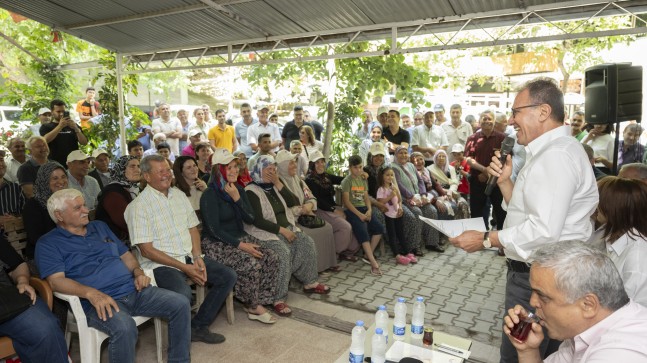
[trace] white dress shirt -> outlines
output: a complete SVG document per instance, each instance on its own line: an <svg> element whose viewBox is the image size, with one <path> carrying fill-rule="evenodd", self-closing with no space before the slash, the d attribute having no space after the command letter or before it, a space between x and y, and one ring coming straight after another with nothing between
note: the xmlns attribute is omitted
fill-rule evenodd
<svg viewBox="0 0 647 363"><path fill-rule="evenodd" d="M440 126L434 125L430 128L423 124L415 127L413 131L412 136L411 146L430 147L437 149L441 147L445 147L449 146L449 143L446 134ZM433 158L425 157L425 158L430 160Z"/></svg>
<svg viewBox="0 0 647 363"><path fill-rule="evenodd" d="M258 122L251 125L247 128L247 144L256 144L258 147L258 137L262 134L266 133L271 135L271 141L274 142L278 141L279 143L282 142L281 134L280 134L278 126L275 124L268 122L264 125L260 122ZM277 152L280 148L278 146L272 149L273 152ZM291 149L289 145L285 146L287 150Z"/></svg>
<svg viewBox="0 0 647 363"><path fill-rule="evenodd" d="M571 136L570 126L562 126L545 133L531 142L526 148L526 162L517 177L509 204L503 203L503 208L507 210L507 216L502 230L498 232L498 237L505 250L506 256L511 259L528 262L533 251L544 244L568 240L587 241L593 231L589 220L599 201L597 185L590 163L584 150L577 140Z"/></svg>
<svg viewBox="0 0 647 363"><path fill-rule="evenodd" d="M628 232L611 244L607 242L606 247L607 254L614 263L622 278L626 292L631 299L644 306L647 307L647 240L642 237L631 236Z"/></svg>

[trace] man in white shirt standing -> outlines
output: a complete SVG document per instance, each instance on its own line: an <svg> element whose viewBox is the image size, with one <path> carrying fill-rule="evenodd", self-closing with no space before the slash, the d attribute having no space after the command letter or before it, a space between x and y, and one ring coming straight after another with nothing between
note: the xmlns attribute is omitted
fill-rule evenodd
<svg viewBox="0 0 647 363"><path fill-rule="evenodd" d="M182 135L182 125L179 119L175 117L171 117L170 105L164 103L159 106L160 117L152 121L152 134L164 133L166 137L166 141L171 148L171 152L175 155L180 155L179 142Z"/></svg>
<svg viewBox="0 0 647 363"><path fill-rule="evenodd" d="M562 92L552 79L538 78L527 83L516 96L509 123L517 129L518 143L526 146L526 162L514 183L510 177L513 169L512 158L508 156L503 166L495 155L488 169L489 174L498 177L497 183L504 198L503 207L507 207L507 216L502 230L489 232L467 231L449 241L469 253L491 247L503 247L507 258L508 269L506 289L505 308L509 309L517 305L530 309L529 303L532 291L529 281L530 267L533 261L531 254L537 249L547 244L567 240L588 240L592 232L590 217L596 209L599 197L595 179L588 158L576 139L571 136L570 126L564 126L564 100ZM503 337L501 349L501 362L517 362L517 353L508 339ZM558 348L559 342L545 340L540 348L543 358Z"/></svg>
<svg viewBox="0 0 647 363"><path fill-rule="evenodd" d="M433 155L440 149L447 150L449 144L446 136L441 127L434 124L434 113L430 111L424 114L424 121L423 125L417 126L413 130L411 143L413 151L421 152L424 156L426 165L430 165L432 163Z"/></svg>
<svg viewBox="0 0 647 363"><path fill-rule="evenodd" d="M282 143L282 139L277 125L269 122L268 116L269 114L269 107L263 107L257 111L258 123L254 123L247 128L247 141L252 150L256 153L259 149L259 136L262 134L267 134L271 135L271 152L275 153L278 152L279 148Z"/></svg>
<svg viewBox="0 0 647 363"><path fill-rule="evenodd" d="M461 120L462 112L462 107L458 104L453 104L450 108L450 116L451 120L442 124L441 126L448 140L450 150L454 145L459 144L464 147L468 138L473 132L470 124ZM453 155L449 155L450 162L453 161Z"/></svg>
<svg viewBox="0 0 647 363"><path fill-rule="evenodd" d="M520 304L508 310L505 320L504 332L516 349L520 363L543 362L539 347L544 338L544 329L551 338L564 341L556 352L544 360L548 363L592 362L647 362L647 345L644 340L647 335L647 309L629 298L626 293L619 273L612 262L602 251L596 250L578 242L569 241L545 246L537 250L533 256L534 261L530 274L530 284L533 290L530 303L541 320L539 324L533 323L524 343L510 335L515 324L528 313Z"/></svg>

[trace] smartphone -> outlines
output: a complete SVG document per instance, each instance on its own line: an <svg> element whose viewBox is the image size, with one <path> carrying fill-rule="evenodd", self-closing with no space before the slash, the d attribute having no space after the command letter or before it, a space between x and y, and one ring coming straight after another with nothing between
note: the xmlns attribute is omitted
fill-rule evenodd
<svg viewBox="0 0 647 363"><path fill-rule="evenodd" d="M70 112L68 111L64 111L63 116L65 118L69 118L70 116Z"/></svg>

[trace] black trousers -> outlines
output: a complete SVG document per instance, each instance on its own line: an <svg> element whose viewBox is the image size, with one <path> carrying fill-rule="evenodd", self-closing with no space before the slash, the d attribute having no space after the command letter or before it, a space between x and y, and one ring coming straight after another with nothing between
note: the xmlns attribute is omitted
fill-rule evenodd
<svg viewBox="0 0 647 363"><path fill-rule="evenodd" d="M481 182L475 177L470 177L470 203L471 217L483 217L486 226L489 230L489 219L490 213L488 199L491 203L496 221L497 230L501 230L507 214L505 210L501 206L503 199L501 192L498 186L493 189L492 193L489 197L485 195L486 183Z"/></svg>

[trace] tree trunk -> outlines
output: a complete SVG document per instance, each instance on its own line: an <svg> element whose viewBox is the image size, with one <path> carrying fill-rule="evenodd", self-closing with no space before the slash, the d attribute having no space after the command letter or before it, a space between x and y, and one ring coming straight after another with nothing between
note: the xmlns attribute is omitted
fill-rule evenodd
<svg viewBox="0 0 647 363"><path fill-rule="evenodd" d="M337 82L336 64L332 58L327 61L327 67L329 75L329 82L327 96L327 115L325 127L324 148L324 156L327 160L329 159L332 139L332 133L334 125L335 109L334 104ZM329 47L328 51L329 55L334 53L333 47Z"/></svg>

